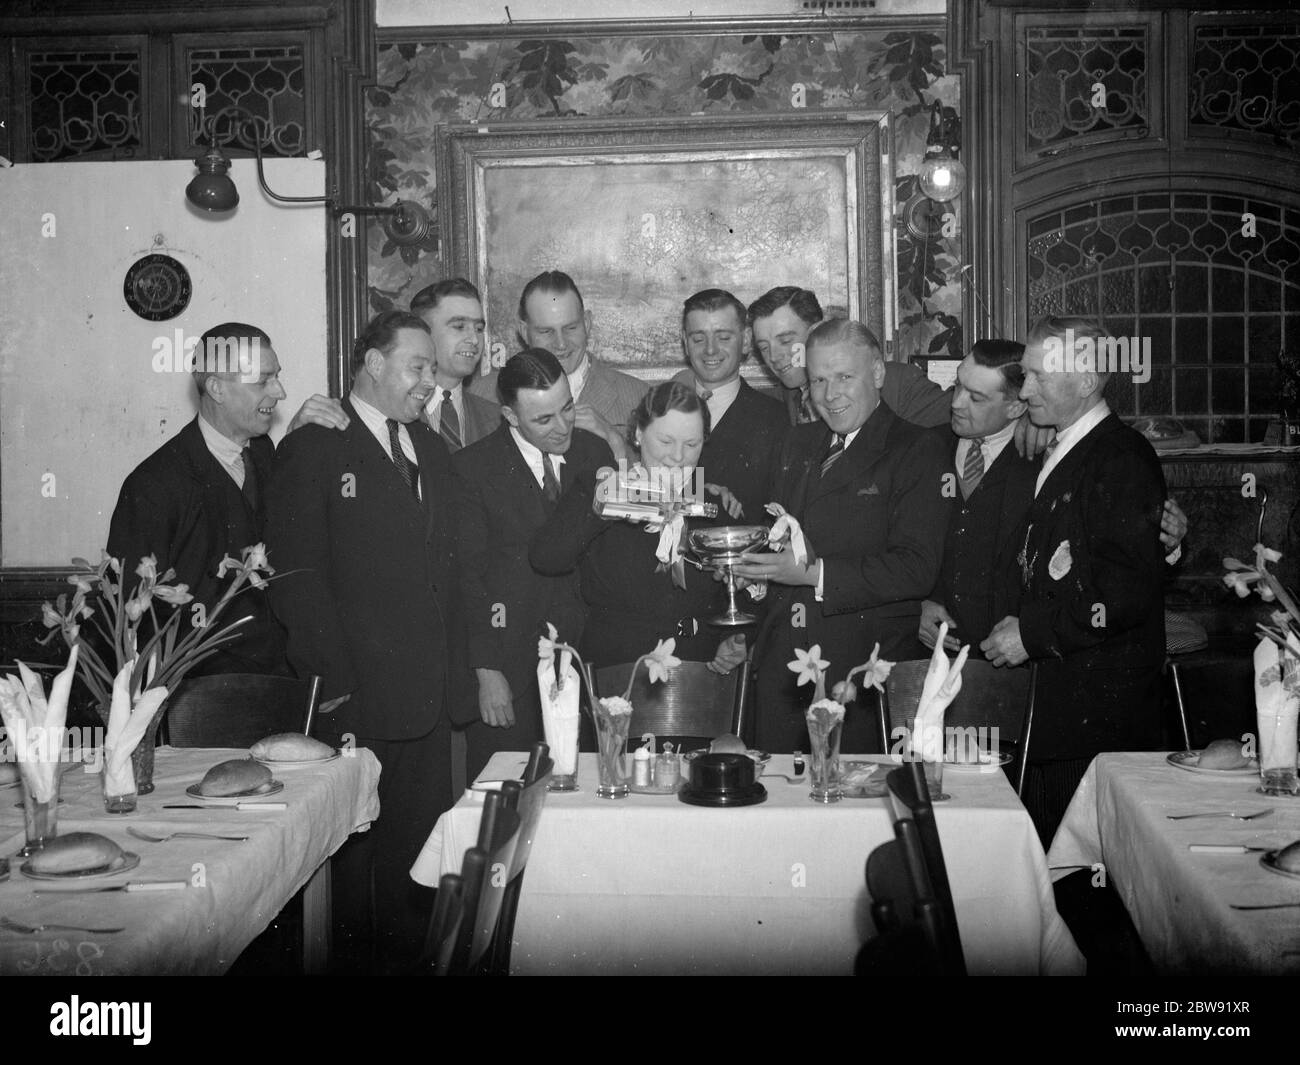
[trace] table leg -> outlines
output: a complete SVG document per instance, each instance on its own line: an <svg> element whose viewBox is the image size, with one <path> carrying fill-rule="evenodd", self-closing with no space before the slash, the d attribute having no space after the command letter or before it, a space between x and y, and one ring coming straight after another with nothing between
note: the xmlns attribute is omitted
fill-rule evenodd
<svg viewBox="0 0 1300 1065"><path fill-rule="evenodd" d="M303 970L306 975L321 975L327 972L331 960L332 940L331 862L328 856L308 881L303 891Z"/></svg>

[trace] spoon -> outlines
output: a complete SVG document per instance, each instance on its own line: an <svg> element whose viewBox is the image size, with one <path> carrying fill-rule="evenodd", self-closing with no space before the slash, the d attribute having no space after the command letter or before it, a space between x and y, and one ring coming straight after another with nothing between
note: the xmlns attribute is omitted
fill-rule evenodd
<svg viewBox="0 0 1300 1065"><path fill-rule="evenodd" d="M1267 816L1273 813L1272 808L1267 810L1249 814L1242 814L1227 812L1210 812L1175 815L1167 815L1168 820L1179 820L1204 817L1226 817L1244 821L1248 821Z"/></svg>
<svg viewBox="0 0 1300 1065"><path fill-rule="evenodd" d="M0 917L0 926L12 931L25 934L35 934L52 930L75 931L93 934L110 934L125 931L122 927L99 928L61 924L26 925L7 917Z"/></svg>
<svg viewBox="0 0 1300 1065"><path fill-rule="evenodd" d="M131 827L127 827L128 834L140 840L157 843L162 843L177 838L190 838L216 840L245 841L250 837L213 834L200 832L180 831L174 832L162 837L153 836Z"/></svg>

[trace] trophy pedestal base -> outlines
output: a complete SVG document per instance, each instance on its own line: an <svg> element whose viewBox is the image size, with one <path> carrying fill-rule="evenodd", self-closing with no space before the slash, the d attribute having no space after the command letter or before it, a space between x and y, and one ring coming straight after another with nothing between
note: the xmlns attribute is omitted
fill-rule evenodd
<svg viewBox="0 0 1300 1065"><path fill-rule="evenodd" d="M756 623L758 619L755 615L738 610L725 612L706 619L709 624L722 627L737 627Z"/></svg>

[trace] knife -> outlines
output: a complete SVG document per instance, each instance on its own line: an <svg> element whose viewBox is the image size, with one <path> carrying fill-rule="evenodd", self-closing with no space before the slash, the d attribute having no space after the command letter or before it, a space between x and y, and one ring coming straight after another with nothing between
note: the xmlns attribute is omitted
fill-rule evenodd
<svg viewBox="0 0 1300 1065"><path fill-rule="evenodd" d="M240 811L269 810L287 810L288 802L252 802L229 805L203 804L164 804L162 809L198 809L212 811L225 811L234 809Z"/></svg>
<svg viewBox="0 0 1300 1065"><path fill-rule="evenodd" d="M1189 851L1195 853L1244 854L1254 852L1266 852L1274 848L1239 845L1205 844L1189 844Z"/></svg>
<svg viewBox="0 0 1300 1065"><path fill-rule="evenodd" d="M77 888L35 888L32 894L43 895L51 895L112 892L118 891L131 892L185 890L189 885L187 881L129 882L115 885Z"/></svg>

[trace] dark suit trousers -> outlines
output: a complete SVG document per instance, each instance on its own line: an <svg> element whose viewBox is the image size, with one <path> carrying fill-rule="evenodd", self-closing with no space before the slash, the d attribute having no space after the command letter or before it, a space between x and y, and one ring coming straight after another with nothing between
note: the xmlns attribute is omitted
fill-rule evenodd
<svg viewBox="0 0 1300 1065"><path fill-rule="evenodd" d="M444 717L433 731L416 739L399 741L359 738L356 745L373 751L382 768L378 787L380 815L367 832L354 833L333 858L334 921L340 939L337 952L341 966L392 974L410 971L417 961L427 934L435 892L412 881L409 871L439 816L452 806L450 736L448 720Z"/></svg>
<svg viewBox="0 0 1300 1065"><path fill-rule="evenodd" d="M472 723L465 730L467 749L467 780L470 784L483 770L494 753L505 751L530 752L533 743L544 739L539 692L534 681L525 692L514 692L513 707L516 724L510 727L492 727L480 720Z"/></svg>

